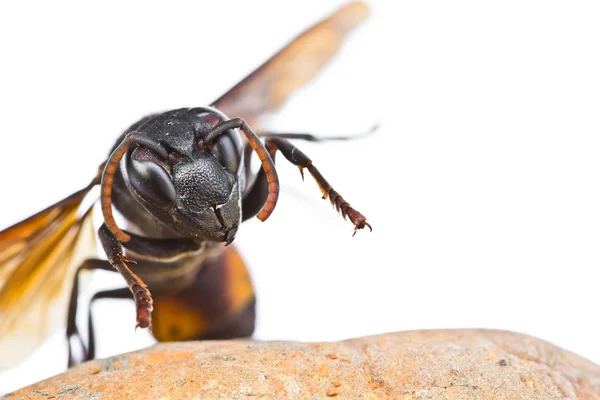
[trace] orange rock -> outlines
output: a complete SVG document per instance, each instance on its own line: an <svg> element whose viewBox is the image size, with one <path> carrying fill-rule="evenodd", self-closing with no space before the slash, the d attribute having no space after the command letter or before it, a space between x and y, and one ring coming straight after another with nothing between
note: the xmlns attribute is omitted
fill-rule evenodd
<svg viewBox="0 0 600 400"><path fill-rule="evenodd" d="M250 397L300 399L304 398L419 399L600 399L600 367L578 356L536 338L510 332L483 330L440 330L393 333L332 343L263 342L241 340L170 343L160 344L144 350L102 360L94 360L71 369L64 373L7 395L6 399L110 399L114 398L151 399L225 398L234 399Z"/></svg>

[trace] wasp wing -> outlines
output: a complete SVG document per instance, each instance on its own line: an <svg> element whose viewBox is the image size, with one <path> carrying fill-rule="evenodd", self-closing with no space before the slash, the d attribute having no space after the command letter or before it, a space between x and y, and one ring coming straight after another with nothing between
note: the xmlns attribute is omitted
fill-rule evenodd
<svg viewBox="0 0 600 400"><path fill-rule="evenodd" d="M91 208L82 217L78 217L79 206L92 185L86 188L0 233L0 369L9 367L25 358L66 320L67 305L76 269L86 259L95 256L95 235L93 229Z"/></svg>
<svg viewBox="0 0 600 400"><path fill-rule="evenodd" d="M368 7L362 3L356 2L348 4L304 32L292 41L257 69L214 102L213 106L231 117L240 117L252 124L263 114L277 110L293 92L313 79L327 62L334 56L340 47L346 35L365 19L368 14Z"/></svg>

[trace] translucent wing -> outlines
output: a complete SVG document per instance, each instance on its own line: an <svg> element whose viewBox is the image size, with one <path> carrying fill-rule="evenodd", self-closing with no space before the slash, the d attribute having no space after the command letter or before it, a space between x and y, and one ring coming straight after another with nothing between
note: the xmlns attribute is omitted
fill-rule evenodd
<svg viewBox="0 0 600 400"><path fill-rule="evenodd" d="M322 68L336 53L340 47L345 36L366 18L368 14L368 8L362 3L355 2L345 6L304 32L248 76L212 104L230 117L240 117L252 124L263 114L277 110L293 92L314 78Z"/></svg>
<svg viewBox="0 0 600 400"><path fill-rule="evenodd" d="M77 213L80 205L91 186L76 193L31 217L1 232L0 239L0 369L9 367L25 358L66 320L67 305L76 269L85 258L95 257L95 238L90 209L80 218Z"/></svg>

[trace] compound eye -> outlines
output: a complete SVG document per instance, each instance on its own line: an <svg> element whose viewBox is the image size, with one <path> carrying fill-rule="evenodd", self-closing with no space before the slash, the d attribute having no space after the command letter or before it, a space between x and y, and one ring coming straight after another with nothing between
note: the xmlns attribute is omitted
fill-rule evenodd
<svg viewBox="0 0 600 400"><path fill-rule="evenodd" d="M214 142L213 152L218 159L228 172L235 175L238 170L240 162L240 155L236 145L232 136L236 134L232 131L228 131L220 135Z"/></svg>
<svg viewBox="0 0 600 400"><path fill-rule="evenodd" d="M163 167L152 161L141 161L130 158L127 167L130 184L137 193L147 202L159 208L168 209L176 202L176 191L172 180L169 174Z"/></svg>

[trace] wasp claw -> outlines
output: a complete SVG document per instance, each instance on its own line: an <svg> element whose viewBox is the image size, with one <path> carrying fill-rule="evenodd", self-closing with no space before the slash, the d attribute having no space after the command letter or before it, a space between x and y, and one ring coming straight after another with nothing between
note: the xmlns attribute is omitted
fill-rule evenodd
<svg viewBox="0 0 600 400"><path fill-rule="evenodd" d="M362 220L355 223L355 225L352 237L354 237L357 232L359 229L363 229L365 226L369 227L369 228L372 233L372 228L370 224L364 220Z"/></svg>
<svg viewBox="0 0 600 400"><path fill-rule="evenodd" d="M141 323L139 322L137 322L135 328L135 332L137 333L138 328L140 329L144 329L146 328L151 329L151 325L143 326L141 325L145 323L145 321Z"/></svg>
<svg viewBox="0 0 600 400"><path fill-rule="evenodd" d="M304 181L304 173L303 171L304 167L300 166L298 166L302 179L303 183Z"/></svg>

